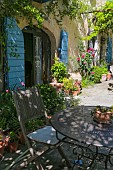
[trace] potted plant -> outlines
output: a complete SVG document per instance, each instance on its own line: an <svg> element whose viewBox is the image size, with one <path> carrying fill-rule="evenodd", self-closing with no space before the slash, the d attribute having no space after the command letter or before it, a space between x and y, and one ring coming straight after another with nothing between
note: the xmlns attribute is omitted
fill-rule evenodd
<svg viewBox="0 0 113 170"><path fill-rule="evenodd" d="M54 79L56 79L58 83L62 83L63 82L63 78L67 76L67 70L65 64L62 62L58 61L58 59L56 59L54 64L52 65L51 70L52 75Z"/></svg>
<svg viewBox="0 0 113 170"><path fill-rule="evenodd" d="M18 143L19 139L17 134L13 131L12 130L9 134L9 139L10 137L9 141L9 145L8 143L10 153L15 152L18 148Z"/></svg>
<svg viewBox="0 0 113 170"><path fill-rule="evenodd" d="M110 123L111 121L111 120L113 113L113 109L111 108L104 107L98 106L97 106L92 113L93 113L93 116L94 120L98 122L99 123Z"/></svg>
<svg viewBox="0 0 113 170"><path fill-rule="evenodd" d="M5 141L4 135L0 133L0 158L2 158L4 152L5 144L4 139Z"/></svg>
<svg viewBox="0 0 113 170"><path fill-rule="evenodd" d="M110 80L112 76L111 72L108 72L107 75L107 80Z"/></svg>
<svg viewBox="0 0 113 170"><path fill-rule="evenodd" d="M4 130L0 129L0 158L2 158L4 151L5 147L8 145L9 137L4 135L3 131Z"/></svg>
<svg viewBox="0 0 113 170"><path fill-rule="evenodd" d="M70 94L77 95L78 93L78 86L77 85L72 78L67 79L69 78L65 78L63 79L64 91L68 94ZM75 94L75 93L76 93L77 94Z"/></svg>

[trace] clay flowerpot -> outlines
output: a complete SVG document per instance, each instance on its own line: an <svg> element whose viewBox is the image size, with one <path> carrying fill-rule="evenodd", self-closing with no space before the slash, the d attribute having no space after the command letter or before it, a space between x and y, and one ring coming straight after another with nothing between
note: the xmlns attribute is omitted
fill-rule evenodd
<svg viewBox="0 0 113 170"><path fill-rule="evenodd" d="M102 123L106 123L110 122L111 118L111 112L102 113L101 111L96 111L94 117L98 122Z"/></svg>
<svg viewBox="0 0 113 170"><path fill-rule="evenodd" d="M14 141L16 142L9 142L9 145L8 145L10 153L18 151L17 150L19 145L18 141Z"/></svg>
<svg viewBox="0 0 113 170"><path fill-rule="evenodd" d="M77 96L79 92L77 91L72 91L72 95L75 96Z"/></svg>
<svg viewBox="0 0 113 170"><path fill-rule="evenodd" d="M110 80L112 76L111 72L110 74L109 72L107 75L107 80Z"/></svg>
<svg viewBox="0 0 113 170"><path fill-rule="evenodd" d="M106 74L102 74L102 82L107 80L107 75Z"/></svg>
<svg viewBox="0 0 113 170"><path fill-rule="evenodd" d="M0 158L2 158L3 157L5 145L3 141L0 141Z"/></svg>

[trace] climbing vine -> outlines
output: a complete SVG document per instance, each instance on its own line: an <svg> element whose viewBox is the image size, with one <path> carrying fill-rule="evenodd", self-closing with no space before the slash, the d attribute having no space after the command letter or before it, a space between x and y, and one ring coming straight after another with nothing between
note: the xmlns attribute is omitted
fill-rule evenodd
<svg viewBox="0 0 113 170"><path fill-rule="evenodd" d="M76 15L82 13L82 12L87 10L88 9L88 5L87 0L84 0L82 3L81 0L68 0L70 1L64 0L61 1L57 0L52 0L47 3L45 3L44 7L40 8L37 6L36 8L33 4L33 0L0 0L0 18L7 17L7 16L16 18L24 16L28 20L30 24L32 23L32 19L36 19L38 23L38 25L39 27L44 20L46 18L51 14L53 14L55 17L57 21L61 22L64 16L68 15L71 19L76 17ZM37 2L36 0L35 2Z"/></svg>
<svg viewBox="0 0 113 170"><path fill-rule="evenodd" d="M42 24L43 20L42 14L40 10L33 6L33 5L31 1L32 0L0 0L0 18L9 17L15 17L13 18L22 17L25 16L28 21L30 25L32 23L32 19L36 19L38 23L39 27Z"/></svg>
<svg viewBox="0 0 113 170"><path fill-rule="evenodd" d="M91 27L91 29L94 31L90 34L89 38L90 40L93 36L94 37L99 33L108 33L110 30L113 31L113 0L110 1L105 3L105 5L101 8L103 9L98 9L95 13L94 11L93 20L92 19L93 23Z"/></svg>

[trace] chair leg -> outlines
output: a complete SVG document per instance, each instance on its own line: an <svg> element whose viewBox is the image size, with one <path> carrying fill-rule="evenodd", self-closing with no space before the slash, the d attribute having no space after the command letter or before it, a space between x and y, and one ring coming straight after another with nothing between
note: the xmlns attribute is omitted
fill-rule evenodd
<svg viewBox="0 0 113 170"><path fill-rule="evenodd" d="M72 166L69 160L66 156L61 147L62 146L58 146L57 148L59 152L62 157L63 158L64 158L68 167L68 168L72 168Z"/></svg>

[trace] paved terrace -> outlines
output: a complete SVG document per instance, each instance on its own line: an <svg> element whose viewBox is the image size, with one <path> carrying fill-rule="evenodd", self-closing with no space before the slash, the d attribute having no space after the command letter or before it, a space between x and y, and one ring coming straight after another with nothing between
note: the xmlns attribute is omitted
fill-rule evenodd
<svg viewBox="0 0 113 170"><path fill-rule="evenodd" d="M113 80L109 80L111 81L107 81L100 83L102 84L97 84L93 86L86 88L83 89L81 94L79 96L75 97L75 100L80 100L79 105L98 105L109 106L113 105L113 91L109 91L108 89L108 85L109 83L113 83ZM68 170L68 168L67 168L64 160L62 160L57 151L52 151L44 157L43 157L41 161L44 166L44 170ZM26 148L26 146L24 145L19 148L19 150L15 153L5 153L4 156L3 160L0 161L0 170L4 170L6 166L10 165L13 160L23 152ZM75 157L72 153L72 149L73 147L66 144L64 144L65 153L66 153L70 161L74 160L75 158ZM95 162L94 166L90 169L93 170L104 170L104 164L99 162ZM23 168L25 170L34 170L36 169L34 165L34 162L27 167ZM111 168L109 164L108 166L108 170L113 170L113 165ZM75 169L77 170L78 168L76 167ZM14 170L16 170L15 168Z"/></svg>

